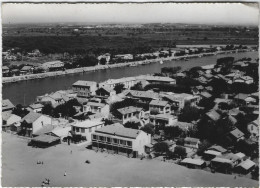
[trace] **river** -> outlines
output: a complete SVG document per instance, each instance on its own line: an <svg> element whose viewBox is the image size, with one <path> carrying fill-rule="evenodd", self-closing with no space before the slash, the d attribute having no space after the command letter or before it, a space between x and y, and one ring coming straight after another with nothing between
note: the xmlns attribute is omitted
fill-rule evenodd
<svg viewBox="0 0 260 188"><path fill-rule="evenodd" d="M113 79L124 77L135 76L143 74L151 74L156 72L160 72L162 67L171 66L181 66L183 70L196 66L202 66L211 64L215 64L217 59L222 57L231 56L236 58L234 59L239 59L245 57L249 57L253 59L258 58L258 52L242 52L244 53L230 54L224 54L206 57L190 59L189 61L180 60L176 61L169 61L162 64L158 63L152 63L144 66L140 65L136 67L125 67L100 70L93 72L89 72L59 76L55 77L50 77L42 79L31 80L4 84L2 90L3 99L10 99L13 104L23 104L27 105L33 103L37 96L52 92L54 91L67 89L71 88L72 84L78 80L84 80L95 81L99 82L104 81L110 78Z"/></svg>

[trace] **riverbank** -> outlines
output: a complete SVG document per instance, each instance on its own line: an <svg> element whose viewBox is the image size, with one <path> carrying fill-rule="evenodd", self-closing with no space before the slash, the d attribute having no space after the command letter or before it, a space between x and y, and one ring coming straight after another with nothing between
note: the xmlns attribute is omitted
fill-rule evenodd
<svg viewBox="0 0 260 188"><path fill-rule="evenodd" d="M89 67L84 67L72 69L68 69L64 71L47 72L45 73L27 75L11 77L3 77L2 79L2 83L9 83L22 81L29 80L39 79L58 76L70 74L81 73L100 70L104 69L117 68L129 66L133 66L144 65L157 62L164 61L168 61L185 59L196 58L201 58L207 56L211 56L221 54L239 53L243 52L247 52L251 51L247 49L241 50L220 51L219 52L207 53L189 55L173 57L159 58L155 59L147 60L132 62L120 63L116 64L104 65L100 65Z"/></svg>
<svg viewBox="0 0 260 188"><path fill-rule="evenodd" d="M105 186L184 186L227 186L234 187L238 186L249 187L258 187L258 181L238 176L235 180L233 175L229 175L218 173L212 173L201 170L191 169L171 163L154 160L144 160L129 158L122 156L103 153L97 153L91 150L87 150L84 146L80 146L61 144L46 149L34 148L26 145L28 141L6 133L2 133L2 186L7 187L40 187L42 181L46 178L50 179L50 187L60 187ZM37 160L43 161L44 165L37 165ZM85 163L86 159L90 161L90 165ZM63 176L65 171L68 176Z"/></svg>

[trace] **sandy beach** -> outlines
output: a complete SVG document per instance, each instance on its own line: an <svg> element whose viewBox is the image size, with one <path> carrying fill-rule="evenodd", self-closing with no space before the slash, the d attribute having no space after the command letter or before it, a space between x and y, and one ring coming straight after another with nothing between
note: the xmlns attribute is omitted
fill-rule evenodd
<svg viewBox="0 0 260 188"><path fill-rule="evenodd" d="M184 167L175 164L154 160L144 160L128 158L123 156L101 153L97 153L91 150L88 150L81 146L61 144L54 147L44 149L34 148L27 146L28 140L6 133L2 133L2 186L41 186L41 182L48 178L50 179L50 186L139 186L245 186L258 187L258 182L244 177L237 177L235 180L233 175L228 175L217 173L211 173L201 170L188 169ZM45 164L37 164L37 160L43 161ZM90 160L91 164L86 164L85 160ZM63 176L65 171L68 176Z"/></svg>

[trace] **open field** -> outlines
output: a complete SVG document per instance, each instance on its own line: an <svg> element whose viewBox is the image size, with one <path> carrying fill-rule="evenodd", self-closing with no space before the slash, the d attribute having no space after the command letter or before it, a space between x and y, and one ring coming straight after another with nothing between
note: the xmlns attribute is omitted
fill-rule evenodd
<svg viewBox="0 0 260 188"><path fill-rule="evenodd" d="M143 47L151 48L172 47L176 44L178 45L219 44L251 44L258 45L258 31L257 27L245 28L247 27L221 26L216 27L212 26L198 26L200 25L193 26L158 24L149 24L139 25L139 27L132 26L124 27L115 27L111 26L98 28L98 27L87 28L83 25L65 26L57 25L47 26L41 25L8 25L3 28L3 46L4 50L9 48L18 47L26 51L30 51L34 49L38 49L42 52L47 53L54 53L67 52L76 53L80 52L91 51L95 53L95 49L104 49L103 53L106 53L108 49L113 49L118 50L119 53L132 53L134 48ZM73 31L77 28L77 32Z"/></svg>
<svg viewBox="0 0 260 188"><path fill-rule="evenodd" d="M130 159L122 156L100 153L96 153L90 150L86 150L84 147L70 146L63 144L53 147L45 149L33 148L26 145L28 141L6 133L2 133L2 186L40 186L42 181L46 178L50 178L50 186L139 186L245 186L258 187L258 182L250 179L238 177L235 180L233 175L227 175L216 173L212 174L201 170L195 170L169 163L153 160L148 160ZM43 161L44 165L36 165L37 160ZM83 162L88 159L92 164L86 164ZM67 176L63 176L66 170ZM72 154L69 152L72 150Z"/></svg>

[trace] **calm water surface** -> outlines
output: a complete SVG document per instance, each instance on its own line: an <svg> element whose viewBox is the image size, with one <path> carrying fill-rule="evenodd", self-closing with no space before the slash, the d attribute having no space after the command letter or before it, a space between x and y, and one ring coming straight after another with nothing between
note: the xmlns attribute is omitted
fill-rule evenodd
<svg viewBox="0 0 260 188"><path fill-rule="evenodd" d="M245 57L249 57L253 59L258 58L258 52L247 52L243 53L212 56L207 57L190 59L189 61L180 60L178 61L172 61L166 62L162 64L156 63L149 64L149 65L133 67L126 67L101 70L93 72L89 72L74 74L66 75L55 77L51 77L43 79L23 81L15 83L4 84L2 92L4 99L8 98L15 104L23 104L27 105L35 101L36 97L43 94L48 93L59 90L71 88L71 85L78 80L85 80L101 82L111 78L115 79L118 78L131 76L135 76L143 74L149 74L157 72L161 72L160 71L162 67L171 66L181 66L183 70L196 66L200 66L212 64L215 64L217 59L222 57L231 56L236 58L234 59L239 59Z"/></svg>

